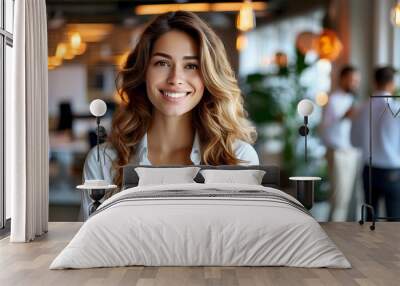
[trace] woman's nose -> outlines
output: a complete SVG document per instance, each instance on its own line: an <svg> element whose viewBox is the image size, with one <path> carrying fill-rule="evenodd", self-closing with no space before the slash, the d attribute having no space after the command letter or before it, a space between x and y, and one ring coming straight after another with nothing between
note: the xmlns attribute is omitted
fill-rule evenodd
<svg viewBox="0 0 400 286"><path fill-rule="evenodd" d="M168 83L172 85L179 85L183 84L184 80L184 77L183 72L180 68L175 66L176 67L172 68L168 78Z"/></svg>

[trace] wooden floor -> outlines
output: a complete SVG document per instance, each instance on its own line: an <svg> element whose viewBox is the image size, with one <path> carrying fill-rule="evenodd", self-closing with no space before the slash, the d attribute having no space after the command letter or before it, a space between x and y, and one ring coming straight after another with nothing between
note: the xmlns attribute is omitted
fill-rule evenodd
<svg viewBox="0 0 400 286"><path fill-rule="evenodd" d="M400 285L400 223L390 222L379 222L375 231L370 231L367 225L361 226L356 223L320 223L331 238L344 253L354 267L348 270L334 269L314 269L279 267L131 267L76 270L48 270L49 264L79 229L82 223L50 223L48 234L32 243L22 244L10 244L8 237L0 241L0 286L33 285L73 286L78 285L138 285L142 286L159 285L175 286L184 285L225 285L229 286L240 285L258 286L267 285Z"/></svg>

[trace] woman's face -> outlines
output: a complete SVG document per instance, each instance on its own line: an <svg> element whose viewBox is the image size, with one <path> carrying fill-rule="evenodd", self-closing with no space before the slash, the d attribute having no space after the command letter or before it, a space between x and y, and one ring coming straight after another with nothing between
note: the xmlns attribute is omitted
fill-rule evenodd
<svg viewBox="0 0 400 286"><path fill-rule="evenodd" d="M192 110L202 98L204 90L204 85L200 70L199 51L195 41L184 32L174 30L164 34L155 42L149 63L146 73L146 87L148 98L152 103L156 110L167 116L180 116Z"/></svg>

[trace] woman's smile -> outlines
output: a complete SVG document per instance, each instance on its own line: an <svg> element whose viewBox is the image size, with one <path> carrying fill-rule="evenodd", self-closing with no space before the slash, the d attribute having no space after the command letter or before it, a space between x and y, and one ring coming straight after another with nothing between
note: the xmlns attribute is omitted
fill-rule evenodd
<svg viewBox="0 0 400 286"><path fill-rule="evenodd" d="M163 99L169 102L174 103L179 103L184 101L192 92L180 91L181 92L173 91L160 90L160 93Z"/></svg>

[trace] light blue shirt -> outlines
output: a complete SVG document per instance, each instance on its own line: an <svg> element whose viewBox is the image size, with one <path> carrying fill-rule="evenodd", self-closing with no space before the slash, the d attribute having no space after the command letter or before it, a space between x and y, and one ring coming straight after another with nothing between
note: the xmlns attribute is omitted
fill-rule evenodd
<svg viewBox="0 0 400 286"><path fill-rule="evenodd" d="M112 167L112 162L116 159L117 155L114 149L108 143L104 143L99 146L100 152L100 163L97 159L97 148L96 146L90 150L86 158L83 173L83 180L94 179L100 179L104 180L109 184L113 184L113 179L115 175L115 172ZM242 165L259 165L259 158L253 146L248 143L238 139L234 144L234 151L237 159L245 161ZM130 164L143 165L152 165L148 157L148 151L147 134L145 134L139 143L136 153L130 161ZM199 165L201 162L200 143L198 134L196 132L190 156L191 161L195 165ZM81 213L85 221L88 217L88 210L91 200L87 192L82 192L82 196Z"/></svg>
<svg viewBox="0 0 400 286"><path fill-rule="evenodd" d="M388 108L384 113L385 108L387 108L387 98L372 98L372 105L372 166L380 168L400 168L400 113L395 119ZM369 100L361 107L360 112L353 122L353 127L351 131L351 137L353 145L361 149L364 163L369 165ZM395 114L400 108L400 103L389 97L388 101L391 108ZM390 94L379 92L375 95L388 95Z"/></svg>
<svg viewBox="0 0 400 286"><path fill-rule="evenodd" d="M325 146L334 149L347 149L351 147L350 138L351 120L343 117L352 105L354 101L353 95L341 90L337 90L330 95L328 103L323 113L321 128L321 138Z"/></svg>

